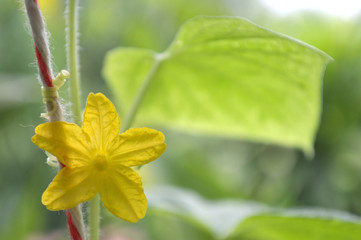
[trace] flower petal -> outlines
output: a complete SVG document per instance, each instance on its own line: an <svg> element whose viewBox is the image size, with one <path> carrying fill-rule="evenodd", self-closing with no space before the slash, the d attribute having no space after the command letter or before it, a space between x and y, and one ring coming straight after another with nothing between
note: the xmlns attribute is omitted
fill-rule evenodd
<svg viewBox="0 0 361 240"><path fill-rule="evenodd" d="M111 164L119 164L123 166L135 166L145 164L152 161L156 159L164 152L166 148L165 139L164 135L160 132L156 130L147 128L132 128L117 136L114 140L109 149L109 153Z"/></svg>
<svg viewBox="0 0 361 240"><path fill-rule="evenodd" d="M95 196L97 192L97 187L98 179L94 175L91 170L90 172L88 167L85 167L70 169L66 167L60 170L60 171L45 191L42 196L42 202L48 209L53 211L69 209L74 207L78 204L89 200Z"/></svg>
<svg viewBox="0 0 361 240"><path fill-rule="evenodd" d="M89 141L89 137L82 131L80 127L74 124L63 122L52 122L41 124L35 128L35 133L37 134L32 137L32 142L40 148L45 150L57 157L59 161L63 163L66 166L73 167L77 167L86 165L88 161L88 157L89 153L88 147L90 143Z"/></svg>
<svg viewBox="0 0 361 240"><path fill-rule="evenodd" d="M113 214L118 217L130 222L136 222L145 216L147 205L147 200L144 194L142 186L141 179L136 172L129 168L118 168L112 170L108 175L104 176L103 183L99 185L99 193L104 206Z"/></svg>
<svg viewBox="0 0 361 240"><path fill-rule="evenodd" d="M120 130L120 120L114 107L110 100L107 99L104 95L100 93L95 94L91 92L88 97L87 104L84 114L84 119L82 127L83 131L87 133L90 137L92 141L97 145L99 150L104 150L105 148L118 134Z"/></svg>

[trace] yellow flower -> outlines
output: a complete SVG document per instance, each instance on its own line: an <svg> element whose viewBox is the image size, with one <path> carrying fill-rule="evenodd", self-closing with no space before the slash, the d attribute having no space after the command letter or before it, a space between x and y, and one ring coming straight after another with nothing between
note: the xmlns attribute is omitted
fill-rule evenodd
<svg viewBox="0 0 361 240"><path fill-rule="evenodd" d="M119 134L120 128L120 120L112 103L101 93L94 94L90 93L87 101L82 128L72 123L60 122L53 122L41 124L36 128L32 141L41 148L56 156L64 166L59 172L42 196L42 202L50 211L63 210L75 207L78 204L90 200L98 193L105 207L116 216L130 222L135 222L144 217L147 206L147 200L144 194L140 176L130 167L146 164L158 158L165 150L164 136L161 132L147 128L132 128L123 133Z"/></svg>

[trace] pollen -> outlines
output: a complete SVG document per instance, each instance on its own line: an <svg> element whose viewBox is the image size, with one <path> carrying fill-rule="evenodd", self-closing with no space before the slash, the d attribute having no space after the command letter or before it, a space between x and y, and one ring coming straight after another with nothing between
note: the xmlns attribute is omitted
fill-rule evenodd
<svg viewBox="0 0 361 240"><path fill-rule="evenodd" d="M108 166L108 159L105 155L97 154L96 155L93 160L93 164L96 169L100 171L101 171L105 170Z"/></svg>

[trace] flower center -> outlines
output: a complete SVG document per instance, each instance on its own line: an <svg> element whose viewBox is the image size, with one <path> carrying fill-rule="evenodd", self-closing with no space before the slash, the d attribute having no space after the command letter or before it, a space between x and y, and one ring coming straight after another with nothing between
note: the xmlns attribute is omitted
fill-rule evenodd
<svg viewBox="0 0 361 240"><path fill-rule="evenodd" d="M107 168L108 164L108 160L106 156L105 155L97 154L96 155L93 160L93 163L95 167L96 168L100 171L101 171Z"/></svg>

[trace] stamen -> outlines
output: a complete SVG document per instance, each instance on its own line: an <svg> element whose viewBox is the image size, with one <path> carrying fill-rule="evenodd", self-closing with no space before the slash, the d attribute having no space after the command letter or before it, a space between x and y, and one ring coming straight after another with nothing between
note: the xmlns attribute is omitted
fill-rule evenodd
<svg viewBox="0 0 361 240"><path fill-rule="evenodd" d="M99 169L97 170L101 171L105 170L108 166L108 158L104 155L96 154L96 155L93 160L93 163L96 169Z"/></svg>

